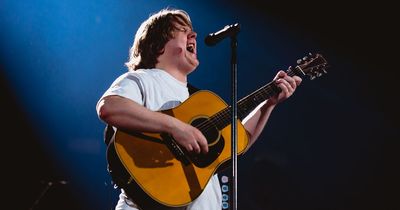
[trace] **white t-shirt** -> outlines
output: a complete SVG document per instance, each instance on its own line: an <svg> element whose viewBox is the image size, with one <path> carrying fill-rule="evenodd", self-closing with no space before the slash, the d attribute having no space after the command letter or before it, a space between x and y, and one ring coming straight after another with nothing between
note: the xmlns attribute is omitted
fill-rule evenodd
<svg viewBox="0 0 400 210"><path fill-rule="evenodd" d="M187 84L178 80L165 71L158 69L139 69L141 70L131 71L126 73L117 78L103 95L99 101L103 98L110 95L118 95L132 100L140 104L153 111L157 111L174 108L187 99L189 95ZM210 180L202 194L187 207L187 210L221 210L222 197L219 183L218 176L214 175ZM122 189L116 209L117 210L136 210L137 208L130 201L126 201L126 196ZM97 112L98 110L98 103L97 105Z"/></svg>

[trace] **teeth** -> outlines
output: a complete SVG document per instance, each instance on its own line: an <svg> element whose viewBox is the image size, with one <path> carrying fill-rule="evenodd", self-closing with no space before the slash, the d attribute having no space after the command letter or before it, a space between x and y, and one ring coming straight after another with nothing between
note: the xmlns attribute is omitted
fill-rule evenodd
<svg viewBox="0 0 400 210"><path fill-rule="evenodd" d="M192 43L187 45L187 50L192 53L194 53L194 44Z"/></svg>

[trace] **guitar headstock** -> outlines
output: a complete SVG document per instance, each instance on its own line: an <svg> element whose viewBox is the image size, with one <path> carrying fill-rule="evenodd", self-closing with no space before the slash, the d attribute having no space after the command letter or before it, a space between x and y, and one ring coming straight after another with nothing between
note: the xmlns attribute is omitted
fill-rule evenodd
<svg viewBox="0 0 400 210"><path fill-rule="evenodd" d="M301 59L297 59L297 66L293 68L291 67L288 69L290 70L297 75L301 76L306 75L310 76L311 81L312 80L323 75L325 73L327 73L326 68L329 67L327 62L324 57L320 54L313 54L309 53L309 54Z"/></svg>

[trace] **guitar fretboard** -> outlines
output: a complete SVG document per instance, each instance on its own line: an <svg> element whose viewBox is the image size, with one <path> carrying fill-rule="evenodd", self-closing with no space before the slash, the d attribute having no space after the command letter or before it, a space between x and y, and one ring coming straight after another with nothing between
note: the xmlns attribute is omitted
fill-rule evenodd
<svg viewBox="0 0 400 210"><path fill-rule="evenodd" d="M241 99L237 102L238 107L237 118L240 120L242 120L249 114L261 103L273 96L277 94L281 91L279 87L272 81L245 97ZM209 125L200 125L199 128L203 131L208 128L212 127L216 127L221 130L231 123L231 106L227 107L209 118L209 120L204 122ZM287 74L290 76L298 75L302 75L301 69L297 68L291 68L287 70Z"/></svg>

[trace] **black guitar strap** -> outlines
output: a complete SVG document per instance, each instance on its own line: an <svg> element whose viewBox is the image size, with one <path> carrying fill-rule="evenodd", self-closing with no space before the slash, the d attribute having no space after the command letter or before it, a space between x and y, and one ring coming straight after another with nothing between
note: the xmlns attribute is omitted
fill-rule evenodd
<svg viewBox="0 0 400 210"><path fill-rule="evenodd" d="M112 126L107 124L104 130L104 141L107 146L108 146L111 141L113 137L115 132Z"/></svg>
<svg viewBox="0 0 400 210"><path fill-rule="evenodd" d="M189 95L191 95L200 90L201 89L199 89L196 87L189 83L187 83L188 91L189 91Z"/></svg>

